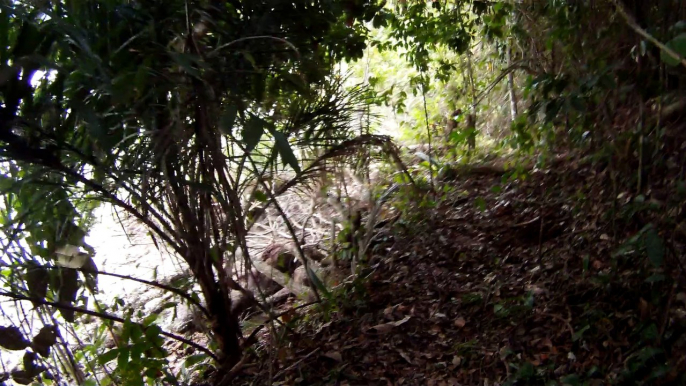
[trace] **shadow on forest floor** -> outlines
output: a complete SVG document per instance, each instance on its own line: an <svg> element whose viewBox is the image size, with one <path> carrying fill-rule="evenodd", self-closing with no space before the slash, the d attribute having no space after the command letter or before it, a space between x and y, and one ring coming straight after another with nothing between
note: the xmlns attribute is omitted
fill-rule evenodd
<svg viewBox="0 0 686 386"><path fill-rule="evenodd" d="M306 315L281 344L268 336L247 362L240 383L265 384L405 385L540 384L676 384L686 381L686 296L677 281L684 272L676 268L670 271L668 258L662 263L623 242L644 227L640 215L610 216L627 208L627 198L612 207L617 192L610 192L607 172L580 160L557 163L554 170L534 171L523 181L503 183L502 174L463 175L460 179L446 184L448 193L434 207L409 209L391 228L380 230L370 263L372 274L360 284L335 295L326 313Z"/></svg>

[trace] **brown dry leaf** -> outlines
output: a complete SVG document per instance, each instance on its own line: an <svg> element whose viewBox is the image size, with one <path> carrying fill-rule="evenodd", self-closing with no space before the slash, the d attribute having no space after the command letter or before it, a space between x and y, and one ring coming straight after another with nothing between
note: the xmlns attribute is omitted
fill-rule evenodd
<svg viewBox="0 0 686 386"><path fill-rule="evenodd" d="M414 364L410 358L408 354L403 351L398 350L399 355L404 359L411 365L415 365Z"/></svg>
<svg viewBox="0 0 686 386"><path fill-rule="evenodd" d="M340 352L336 351L329 351L331 352L324 353L323 356L334 360L338 362L342 362L342 356Z"/></svg>
<svg viewBox="0 0 686 386"><path fill-rule="evenodd" d="M648 303L645 299L641 298L639 300L639 310L641 319L644 320L648 318L649 316L650 311L650 307Z"/></svg>
<svg viewBox="0 0 686 386"><path fill-rule="evenodd" d="M454 322L454 325L459 328L463 328L466 324L466 320L462 317L458 317Z"/></svg>
<svg viewBox="0 0 686 386"><path fill-rule="evenodd" d="M397 327L407 322L411 317L411 316L407 315L409 316L407 316L401 320L389 323Z"/></svg>
<svg viewBox="0 0 686 386"><path fill-rule="evenodd" d="M395 306L388 306L383 312L384 316L388 318L390 318L392 316Z"/></svg>
<svg viewBox="0 0 686 386"><path fill-rule="evenodd" d="M280 348L277 353L277 356L280 361L284 361L288 356L288 350L284 348Z"/></svg>
<svg viewBox="0 0 686 386"><path fill-rule="evenodd" d="M376 330L376 332L383 334L390 332L395 326L391 323L385 323L377 325L376 325L369 328L369 330Z"/></svg>

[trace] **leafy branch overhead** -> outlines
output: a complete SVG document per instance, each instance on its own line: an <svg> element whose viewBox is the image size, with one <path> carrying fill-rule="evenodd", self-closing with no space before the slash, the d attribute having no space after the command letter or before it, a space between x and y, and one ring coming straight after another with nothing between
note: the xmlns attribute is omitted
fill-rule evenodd
<svg viewBox="0 0 686 386"><path fill-rule="evenodd" d="M364 103L363 89L343 89L343 78L332 76L335 62L362 57L366 44L366 21L371 21L381 6L374 1L297 3L278 1L212 3L176 0L171 2L74 2L3 3L0 18L0 151L2 155L3 225L6 254L1 263L6 267L29 267L25 270L13 270L7 283L19 299L32 299L38 307L57 304L64 321L75 322L74 306L90 291L96 291L92 248L83 241L92 221L91 212L101 202L112 203L147 226L156 242L162 242L186 262L200 288L206 310L210 315L220 365L227 371L241 359L237 315L232 313L230 291L241 288L223 269L238 249L249 262L242 196L250 181L287 166L300 174L307 148L332 146L352 137L351 120ZM53 263L67 268L44 270ZM74 270L90 264L89 270Z"/></svg>
<svg viewBox="0 0 686 386"><path fill-rule="evenodd" d="M165 384L369 384L384 380L389 384L682 384L686 362L686 266L682 252L686 243L686 139L684 132L686 33L686 9L680 1L284 0L186 0L0 1L0 296L3 300L0 316L1 382L92 385ZM173 259L174 276L152 258L158 254ZM103 213L116 217L117 237L112 234Z"/></svg>

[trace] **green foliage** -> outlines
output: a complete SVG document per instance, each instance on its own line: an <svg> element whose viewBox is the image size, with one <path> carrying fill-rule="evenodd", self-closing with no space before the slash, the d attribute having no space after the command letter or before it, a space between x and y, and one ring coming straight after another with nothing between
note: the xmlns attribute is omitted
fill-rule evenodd
<svg viewBox="0 0 686 386"><path fill-rule="evenodd" d="M668 42L667 42L666 46L672 49L672 50L683 58L686 58L686 33L681 33ZM680 64L680 61L673 57L669 55L664 51L661 51L661 59L667 64L671 66L676 66Z"/></svg>
<svg viewBox="0 0 686 386"><path fill-rule="evenodd" d="M329 1L304 4L274 0L213 4L203 1L140 2L104 1L88 2L2 2L0 17L0 128L2 211L0 218L6 254L0 262L11 270L1 280L12 292L67 306L59 308L65 322L75 322L73 306L87 298L84 288L96 292L95 280L85 271L82 279L74 268L55 268L70 259L95 252L82 241L92 221L89 213L102 201L116 205L148 226L156 244L162 241L190 265L213 317L218 318L214 329L223 363L229 367L240 359L237 324L229 309L228 291L212 273L236 248L245 247L246 221L241 197L251 182L288 169L297 175L289 187L312 175L302 175L306 151L331 147L355 135L350 122L369 94L361 87L344 87L344 79L333 72L336 62L362 57L368 32L364 22L372 22L381 7L377 1ZM124 345L106 354L117 362L117 374L126 384L154 380L164 366L161 352L147 352L141 348L156 342L155 326L139 331L136 323L126 323ZM216 202L227 218L217 219Z"/></svg>
<svg viewBox="0 0 686 386"><path fill-rule="evenodd" d="M116 371L110 375L118 383L141 385L145 383L155 384L158 378L166 378L167 382L175 383L175 378L169 374L164 377L168 354L162 346L163 340L159 326L152 324L153 318L147 318L143 324L132 323L130 319L126 320L119 333L117 347L98 355L97 359L98 365L104 365L112 361L116 361Z"/></svg>

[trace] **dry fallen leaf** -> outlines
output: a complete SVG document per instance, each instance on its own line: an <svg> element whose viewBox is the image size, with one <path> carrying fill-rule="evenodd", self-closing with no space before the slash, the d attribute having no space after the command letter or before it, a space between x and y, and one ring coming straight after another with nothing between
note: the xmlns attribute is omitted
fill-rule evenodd
<svg viewBox="0 0 686 386"><path fill-rule="evenodd" d="M370 327L370 330L377 330L375 331L382 334L390 332L395 326L393 324L389 323L385 323L381 324Z"/></svg>
<svg viewBox="0 0 686 386"><path fill-rule="evenodd" d="M397 327L407 322L411 317L411 316L407 315L409 316L407 316L401 320L394 322L389 323L392 324Z"/></svg>
<svg viewBox="0 0 686 386"><path fill-rule="evenodd" d="M338 362L342 362L342 355L337 351L329 351L331 352L324 353L323 356L334 360Z"/></svg>
<svg viewBox="0 0 686 386"><path fill-rule="evenodd" d="M649 317L650 307L648 303L645 299L641 298L639 300L639 310L641 319L644 320L648 318Z"/></svg>
<svg viewBox="0 0 686 386"><path fill-rule="evenodd" d="M408 355L408 354L402 351L398 350L399 355L404 359L411 365L415 365L414 364Z"/></svg>
<svg viewBox="0 0 686 386"><path fill-rule="evenodd" d="M379 324L371 327L370 330L373 329L377 331L379 333L387 333L395 327L399 326L407 322L407 321L412 317L408 315L408 316L398 321L386 323Z"/></svg>

